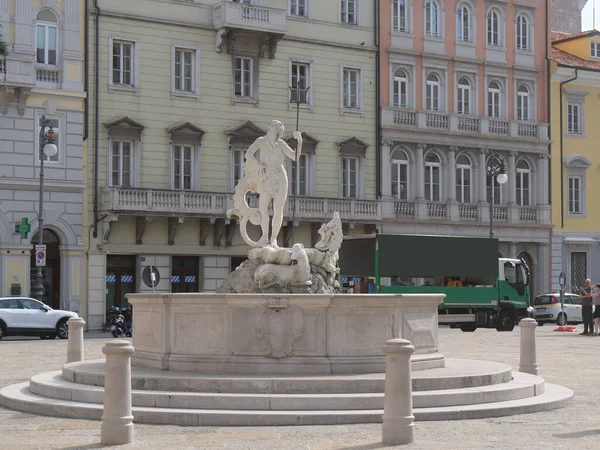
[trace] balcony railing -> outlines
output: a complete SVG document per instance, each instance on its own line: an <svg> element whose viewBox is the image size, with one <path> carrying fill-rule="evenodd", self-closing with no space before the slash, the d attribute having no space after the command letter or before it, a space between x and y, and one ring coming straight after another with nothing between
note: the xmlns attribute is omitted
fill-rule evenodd
<svg viewBox="0 0 600 450"><path fill-rule="evenodd" d="M464 203L460 203L459 206L459 215L460 219L467 220L478 220L478 209L477 205Z"/></svg>
<svg viewBox="0 0 600 450"><path fill-rule="evenodd" d="M394 201L394 207L395 215L398 217L414 217L415 213L414 203L409 201Z"/></svg>
<svg viewBox="0 0 600 450"><path fill-rule="evenodd" d="M537 222L537 209L536 207L524 206L520 206L519 209L519 220L523 222L533 222L533 223Z"/></svg>
<svg viewBox="0 0 600 450"><path fill-rule="evenodd" d="M282 34L285 33L286 21L286 11L284 10L232 2L228 1L223 1L213 7L213 25L216 29L226 27L240 29L245 29L251 31L262 31Z"/></svg>
<svg viewBox="0 0 600 450"><path fill-rule="evenodd" d="M436 202L427 202L427 213L430 218L440 218L445 219L447 216L447 207L446 203Z"/></svg>
<svg viewBox="0 0 600 450"><path fill-rule="evenodd" d="M52 67L42 66L36 68L36 78L37 84L43 87L58 87L60 83L60 72L58 67Z"/></svg>
<svg viewBox="0 0 600 450"><path fill-rule="evenodd" d="M503 137L548 140L548 124L513 121L483 117L479 117L448 113L385 107L382 111L382 127L387 128L395 128L436 131L446 131L483 136L496 137Z"/></svg>

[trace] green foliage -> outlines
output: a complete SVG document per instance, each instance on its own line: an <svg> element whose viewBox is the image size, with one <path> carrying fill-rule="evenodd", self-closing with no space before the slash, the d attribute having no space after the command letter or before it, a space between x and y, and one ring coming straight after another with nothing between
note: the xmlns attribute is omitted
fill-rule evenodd
<svg viewBox="0 0 600 450"><path fill-rule="evenodd" d="M7 43L3 40L2 27L0 24L0 55L8 56L8 47Z"/></svg>

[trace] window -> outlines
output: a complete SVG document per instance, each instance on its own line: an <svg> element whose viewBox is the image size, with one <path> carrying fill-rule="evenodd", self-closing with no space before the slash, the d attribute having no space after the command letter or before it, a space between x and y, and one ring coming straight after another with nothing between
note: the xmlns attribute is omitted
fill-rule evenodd
<svg viewBox="0 0 600 450"><path fill-rule="evenodd" d="M583 176L569 176L568 181L568 214L578 215L583 213L582 203L583 181Z"/></svg>
<svg viewBox="0 0 600 450"><path fill-rule="evenodd" d="M439 24L439 7L437 3L433 0L426 0L425 7L425 30L426 36L436 37L440 37Z"/></svg>
<svg viewBox="0 0 600 450"><path fill-rule="evenodd" d="M425 159L425 198L429 201L440 201L441 193L441 162L438 156L434 153L429 153Z"/></svg>
<svg viewBox="0 0 600 450"><path fill-rule="evenodd" d="M44 159L44 163L55 163L60 161L61 151L61 141L60 118L52 118L46 115L46 119L49 120L49 125L51 125L54 132L54 142L58 150L57 154L52 157L48 157L43 154L43 147L39 146L39 142L38 145L39 150L38 157L38 161L39 163L43 155ZM36 138L39 139L39 134L42 128L43 123L42 120L42 114L38 114L38 127L37 134ZM47 134L48 127L44 130Z"/></svg>
<svg viewBox="0 0 600 450"><path fill-rule="evenodd" d="M36 38L36 42L37 64L56 65L57 63L57 19L55 14L51 11L47 9L43 9L37 15Z"/></svg>
<svg viewBox="0 0 600 450"><path fill-rule="evenodd" d="M234 97L253 98L253 72L254 60L250 57L241 57L239 56L234 59Z"/></svg>
<svg viewBox="0 0 600 450"><path fill-rule="evenodd" d="M341 23L348 24L357 24L357 17L356 12L357 0L341 0Z"/></svg>
<svg viewBox="0 0 600 450"><path fill-rule="evenodd" d="M196 256L172 256L171 281L171 293L198 292L201 290L198 283L199 265L199 258Z"/></svg>
<svg viewBox="0 0 600 450"><path fill-rule="evenodd" d="M244 175L243 168L245 151L241 150L233 150L233 160L234 158L233 165L233 187L237 186L238 182ZM254 157L259 157L256 153Z"/></svg>
<svg viewBox="0 0 600 450"><path fill-rule="evenodd" d="M492 183L493 185L493 190L494 204L497 205L502 204L503 200L503 194L502 185L497 181L497 177L490 177L486 175L486 180L487 202L491 204L492 196Z"/></svg>
<svg viewBox="0 0 600 450"><path fill-rule="evenodd" d="M44 310L46 309L41 302L36 301L31 299L22 299L24 298L20 299L22 305L24 309L33 310Z"/></svg>
<svg viewBox="0 0 600 450"><path fill-rule="evenodd" d="M408 158L405 152L401 150L395 150L392 155L391 162L391 192L393 197L399 199L404 200L408 199L409 191L408 193L409 185L409 163Z"/></svg>
<svg viewBox="0 0 600 450"><path fill-rule="evenodd" d="M571 287L570 292L579 292L579 288L584 286L587 278L587 252L571 252L570 257L570 263Z"/></svg>
<svg viewBox="0 0 600 450"><path fill-rule="evenodd" d="M462 77L458 80L457 91L457 112L460 114L471 114L470 106L471 100L471 86L469 81L466 77Z"/></svg>
<svg viewBox="0 0 600 450"><path fill-rule="evenodd" d="M519 160L516 166L516 186L517 204L523 206L530 206L530 196L531 174L530 167L528 163L524 160Z"/></svg>
<svg viewBox="0 0 600 450"><path fill-rule="evenodd" d="M304 104L309 104L309 96L308 94L310 86L310 66L308 63L292 62L291 65L291 90L290 103L296 103L299 99L299 103Z"/></svg>
<svg viewBox="0 0 600 450"><path fill-rule="evenodd" d="M470 159L465 155L460 155L456 160L456 198L459 203L471 203L471 183L472 167Z"/></svg>
<svg viewBox="0 0 600 450"><path fill-rule="evenodd" d="M111 186L132 187L132 180L133 142L129 141L113 140L112 142L111 165Z"/></svg>
<svg viewBox="0 0 600 450"><path fill-rule="evenodd" d="M344 156L342 159L342 196L345 198L356 198L358 193L358 177L359 159L355 157Z"/></svg>
<svg viewBox="0 0 600 450"><path fill-rule="evenodd" d="M501 91L499 83L495 81L491 81L488 85L488 117L495 118L500 118L501 109L500 106L500 93Z"/></svg>
<svg viewBox="0 0 600 450"><path fill-rule="evenodd" d="M114 40L112 44L112 84L117 85L134 86L133 60L134 56L134 43L132 42Z"/></svg>
<svg viewBox="0 0 600 450"><path fill-rule="evenodd" d="M531 50L531 45L530 38L531 40L530 31L530 24L528 18L523 14L518 14L516 20L516 30L517 50L522 50L526 51Z"/></svg>
<svg viewBox="0 0 600 450"><path fill-rule="evenodd" d="M489 9L487 16L487 45L489 46L500 47L500 13L495 9Z"/></svg>
<svg viewBox="0 0 600 450"><path fill-rule="evenodd" d="M575 102L567 101L567 134L572 135L583 135L582 124L582 102Z"/></svg>
<svg viewBox="0 0 600 450"><path fill-rule="evenodd" d="M393 106L397 107L404 108L408 107L408 78L406 72L402 69L397 69L394 73L393 80Z"/></svg>
<svg viewBox="0 0 600 450"><path fill-rule="evenodd" d="M303 153L300 157L299 161L292 164L291 172L291 176L293 191L295 191L295 195L304 196L308 195L308 174L309 154Z"/></svg>
<svg viewBox="0 0 600 450"><path fill-rule="evenodd" d="M407 7L406 0L393 0L392 4L393 10L393 31L402 32L408 32Z"/></svg>
<svg viewBox="0 0 600 450"><path fill-rule="evenodd" d="M426 109L432 111L440 111L440 80L437 74L431 73L427 76L426 83Z"/></svg>
<svg viewBox="0 0 600 450"><path fill-rule="evenodd" d="M195 80L196 75L195 70L195 65L196 53L194 49L175 48L174 63L174 90L180 92L192 93L196 91Z"/></svg>
<svg viewBox="0 0 600 450"><path fill-rule="evenodd" d="M290 15L293 16L301 16L306 17L308 16L307 3L310 0L290 0Z"/></svg>
<svg viewBox="0 0 600 450"><path fill-rule="evenodd" d="M529 91L528 87L524 85L520 85L517 90L517 120L522 121L529 121L530 117L529 113L530 107L530 98Z"/></svg>
<svg viewBox="0 0 600 450"><path fill-rule="evenodd" d="M591 42L591 57L598 58L600 58L600 42Z"/></svg>
<svg viewBox="0 0 600 450"><path fill-rule="evenodd" d="M463 3L458 6L457 11L457 40L460 42L468 42L472 41L472 16L471 11L468 5Z"/></svg>
<svg viewBox="0 0 600 450"><path fill-rule="evenodd" d="M186 145L175 145L173 148L174 155L173 156L173 185L174 189L181 189L188 190L192 189L192 168L193 164L192 161L193 150L192 146Z"/></svg>
<svg viewBox="0 0 600 450"><path fill-rule="evenodd" d="M354 109L360 109L361 107L360 97L361 85L361 72L359 69L343 68L343 108Z"/></svg>

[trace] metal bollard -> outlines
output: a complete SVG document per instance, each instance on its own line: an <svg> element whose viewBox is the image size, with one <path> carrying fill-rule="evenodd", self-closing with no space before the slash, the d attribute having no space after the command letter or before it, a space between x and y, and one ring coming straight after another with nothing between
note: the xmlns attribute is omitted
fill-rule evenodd
<svg viewBox="0 0 600 450"><path fill-rule="evenodd" d="M381 348L386 355L386 368L383 425L382 430L382 443L388 445L401 445L414 443L414 420L412 398L411 356L415 349L410 341L402 339L391 339Z"/></svg>
<svg viewBox="0 0 600 450"><path fill-rule="evenodd" d="M106 356L104 390L104 408L101 429L101 443L107 445L121 445L133 442L134 436L134 430L132 410L131 365L131 356L135 349L128 341L117 340L106 343L102 350Z"/></svg>
<svg viewBox="0 0 600 450"><path fill-rule="evenodd" d="M518 322L521 330L520 353L520 362L519 371L535 375L539 374L538 373L536 358L536 338L535 333L538 325L535 319L529 318L525 318Z"/></svg>
<svg viewBox="0 0 600 450"><path fill-rule="evenodd" d="M67 321L68 329L68 346L67 363L82 361L84 360L83 329L86 323L82 318L78 317L76 318L71 318Z"/></svg>

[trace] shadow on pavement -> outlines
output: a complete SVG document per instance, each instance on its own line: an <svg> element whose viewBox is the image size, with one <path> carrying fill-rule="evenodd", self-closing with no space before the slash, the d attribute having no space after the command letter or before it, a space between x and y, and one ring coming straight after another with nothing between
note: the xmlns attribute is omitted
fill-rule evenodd
<svg viewBox="0 0 600 450"><path fill-rule="evenodd" d="M371 450L387 448L390 447L385 445L380 442L376 443L370 444L356 446L346 447L340 447L336 449L338 450Z"/></svg>
<svg viewBox="0 0 600 450"><path fill-rule="evenodd" d="M568 433L557 434L553 435L554 437L561 438L569 439L570 438L580 438L589 436L600 435L600 429L594 429L590 430L576 432Z"/></svg>

